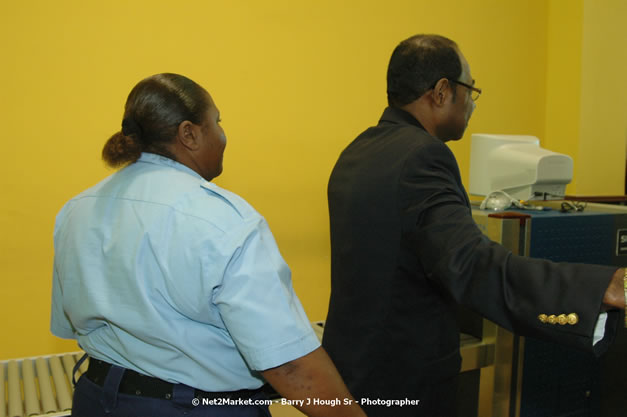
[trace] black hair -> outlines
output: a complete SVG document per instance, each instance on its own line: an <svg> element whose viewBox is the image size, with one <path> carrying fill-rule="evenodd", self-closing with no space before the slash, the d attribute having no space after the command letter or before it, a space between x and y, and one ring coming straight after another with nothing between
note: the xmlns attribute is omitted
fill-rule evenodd
<svg viewBox="0 0 627 417"><path fill-rule="evenodd" d="M196 124L201 124L210 105L208 93L199 85L188 78L181 75L169 73L162 73L147 78L139 82L131 91L126 102L121 131L114 134L106 143L102 152L102 157L109 166L116 167L135 162L140 156L142 152L151 152L163 155L174 159L168 150L168 146L176 136L179 125L186 120Z"/></svg>
<svg viewBox="0 0 627 417"><path fill-rule="evenodd" d="M434 87L438 80L445 78L455 82L461 75L462 69L457 45L454 41L439 35L432 35L418 34L403 41L394 49L389 63L387 75L387 90L388 102L391 107L401 107L417 99Z"/></svg>

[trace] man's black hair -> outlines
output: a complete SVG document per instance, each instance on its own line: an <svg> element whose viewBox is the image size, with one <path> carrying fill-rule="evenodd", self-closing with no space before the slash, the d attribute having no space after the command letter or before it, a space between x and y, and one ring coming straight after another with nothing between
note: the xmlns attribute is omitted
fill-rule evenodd
<svg viewBox="0 0 627 417"><path fill-rule="evenodd" d="M417 99L434 87L438 80L446 78L452 81L458 80L462 72L462 68L456 43L448 38L438 35L431 35L419 34L402 41L395 49L389 63L387 75L387 88L388 102L391 107L401 107Z"/></svg>

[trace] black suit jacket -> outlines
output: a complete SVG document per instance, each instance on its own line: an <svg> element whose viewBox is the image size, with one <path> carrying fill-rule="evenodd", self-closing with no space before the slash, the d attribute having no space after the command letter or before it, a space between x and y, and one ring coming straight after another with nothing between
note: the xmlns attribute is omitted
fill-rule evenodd
<svg viewBox="0 0 627 417"><path fill-rule="evenodd" d="M604 293L616 268L590 265L558 264L547 261L516 256L484 236L473 221L469 203L454 155L444 143L428 134L414 117L399 109L387 108L378 125L365 131L343 151L331 175L328 188L332 258L332 285L329 311L324 331L323 344L356 398L420 399L420 392L426 384L454 377L460 370L459 333L456 317L456 304L460 303L478 312L503 327L524 334L600 353L607 348L619 320L618 313L608 319L605 339L593 347L592 336ZM554 325L537 320L540 313L557 315L575 313L580 317L577 325Z"/></svg>

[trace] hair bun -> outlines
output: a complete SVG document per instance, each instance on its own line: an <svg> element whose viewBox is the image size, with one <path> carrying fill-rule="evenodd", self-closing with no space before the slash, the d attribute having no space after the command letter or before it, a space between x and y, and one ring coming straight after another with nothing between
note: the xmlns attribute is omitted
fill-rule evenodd
<svg viewBox="0 0 627 417"><path fill-rule="evenodd" d="M141 137L142 130L140 125L132 118L124 118L122 122L122 134L126 136L136 135L138 139Z"/></svg>

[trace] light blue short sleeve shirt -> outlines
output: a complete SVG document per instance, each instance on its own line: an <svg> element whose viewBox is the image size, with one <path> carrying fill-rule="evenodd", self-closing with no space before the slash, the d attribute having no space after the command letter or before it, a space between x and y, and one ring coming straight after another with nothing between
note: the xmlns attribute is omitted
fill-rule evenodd
<svg viewBox="0 0 627 417"><path fill-rule="evenodd" d="M207 391L227 391L259 388L263 382L258 371L275 367L310 353L320 346L292 286L290 270L282 258L265 220L242 198L203 179L191 169L165 157L144 153L140 159L69 201L57 216L54 234L55 257L54 261L51 329L56 336L77 339L81 347L93 357L145 374Z"/></svg>

